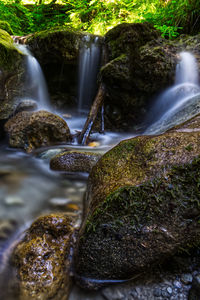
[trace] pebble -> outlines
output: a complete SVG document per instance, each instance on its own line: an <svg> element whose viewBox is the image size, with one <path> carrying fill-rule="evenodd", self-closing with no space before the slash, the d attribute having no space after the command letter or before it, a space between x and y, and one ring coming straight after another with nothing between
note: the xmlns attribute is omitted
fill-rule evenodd
<svg viewBox="0 0 200 300"><path fill-rule="evenodd" d="M7 196L4 200L5 204L9 206L18 205L16 206L20 205L18 206L24 205L24 202L22 198L18 196Z"/></svg>
<svg viewBox="0 0 200 300"><path fill-rule="evenodd" d="M57 207L60 206L58 207L66 206L70 201L71 203L71 199L67 198L51 198L49 201L49 203L53 206Z"/></svg>
<svg viewBox="0 0 200 300"><path fill-rule="evenodd" d="M124 299L124 295L118 290L114 290L109 288L106 288L106 289L102 291L102 293L105 299L110 300L110 299L115 300L120 300Z"/></svg>
<svg viewBox="0 0 200 300"><path fill-rule="evenodd" d="M183 288L182 287L182 284L177 280L174 281L174 286L179 289Z"/></svg>
<svg viewBox="0 0 200 300"><path fill-rule="evenodd" d="M186 285L191 284L193 279L192 275L188 273L189 274L183 274L181 275L181 279L182 283Z"/></svg>
<svg viewBox="0 0 200 300"><path fill-rule="evenodd" d="M170 296L166 290L162 290L162 297L167 298L171 297Z"/></svg>
<svg viewBox="0 0 200 300"><path fill-rule="evenodd" d="M158 288L156 288L153 293L154 296L156 297L160 297L162 294L162 290Z"/></svg>
<svg viewBox="0 0 200 300"><path fill-rule="evenodd" d="M173 291L171 287L168 287L167 290L168 293L171 294L172 294Z"/></svg>

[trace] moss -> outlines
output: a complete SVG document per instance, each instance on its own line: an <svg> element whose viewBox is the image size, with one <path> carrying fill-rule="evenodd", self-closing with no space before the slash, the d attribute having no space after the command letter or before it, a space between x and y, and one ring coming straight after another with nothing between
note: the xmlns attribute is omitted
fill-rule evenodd
<svg viewBox="0 0 200 300"><path fill-rule="evenodd" d="M13 35L13 31L9 23L5 21L0 21L0 29L4 30L10 34L11 35Z"/></svg>
<svg viewBox="0 0 200 300"><path fill-rule="evenodd" d="M168 178L161 177L146 182L138 186L125 186L116 190L112 193L96 208L88 222L86 229L88 233L92 228L93 232L95 227L103 222L113 223L116 227L119 223L119 219L121 224L128 224L135 229L147 220L149 226L158 221L164 210L168 219L167 211L171 212L171 214L175 214L175 218L178 218L184 214L188 210L200 209L200 196L199 188L200 184L200 159L198 156L192 163L181 166L178 165L173 167L167 177ZM198 216L200 216L200 210L199 211Z"/></svg>
<svg viewBox="0 0 200 300"><path fill-rule="evenodd" d="M105 154L93 168L88 181L87 199L86 204L87 215L80 232L80 239L75 259L77 272L80 276L101 279L127 279L145 270L153 264L159 263L182 248L187 249L188 244L192 245L200 240L200 194L199 190L200 184L200 146L199 131L188 132L184 123L185 131L178 130L171 131L159 136L142 136L124 141Z"/></svg>
<svg viewBox="0 0 200 300"><path fill-rule="evenodd" d="M13 41L9 34L5 31L1 29L0 30L0 67L4 72L4 70L7 71L16 70L16 64L17 66L18 62L21 62L21 57L22 53L16 49L13 43Z"/></svg>

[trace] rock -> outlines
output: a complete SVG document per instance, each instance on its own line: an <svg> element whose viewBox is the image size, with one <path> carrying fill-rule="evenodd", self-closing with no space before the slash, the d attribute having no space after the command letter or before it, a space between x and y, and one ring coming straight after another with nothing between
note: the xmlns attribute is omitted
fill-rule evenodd
<svg viewBox="0 0 200 300"><path fill-rule="evenodd" d="M188 300L196 300L200 299L200 277L199 275L197 276L193 279L192 286L189 292L188 296Z"/></svg>
<svg viewBox="0 0 200 300"><path fill-rule="evenodd" d="M198 183L200 179L199 174L200 160L199 156L200 150L200 120L199 116L188 122L188 129L198 124L199 131L186 131L187 123L183 124L183 131L180 126L160 136L141 136L123 141L104 155L93 168L90 174L86 193L85 206L86 215L80 231L80 237L75 254L75 268L77 276L77 280L81 279L84 287L84 278L87 278L86 285L90 278L98 280L108 280L127 279L133 277L149 268L154 264L159 264L165 259L181 249L185 249L197 243L200 237L200 224L198 220L200 216Z"/></svg>
<svg viewBox="0 0 200 300"><path fill-rule="evenodd" d="M24 70L23 69L23 63L24 55L14 46L13 41L9 34L5 30L0 29L0 120L4 120L8 118L14 111L16 107L17 99L20 96L23 84L22 83Z"/></svg>
<svg viewBox="0 0 200 300"><path fill-rule="evenodd" d="M14 113L16 114L23 111L32 111L36 110L38 106L37 105L36 101L31 99L23 99L22 102L21 100L19 104L18 104Z"/></svg>
<svg viewBox="0 0 200 300"><path fill-rule="evenodd" d="M43 111L29 112L24 111L17 114L12 118L5 124L5 130L9 136L9 143L11 147L22 148L28 152L30 152L36 148L45 146L49 146L61 142L71 141L70 131L65 121L60 117L54 114L47 111Z"/></svg>
<svg viewBox="0 0 200 300"><path fill-rule="evenodd" d="M59 171L72 172L90 172L92 168L97 162L101 155L91 152L85 152L71 151L67 151L57 155L51 159L50 164L51 169Z"/></svg>
<svg viewBox="0 0 200 300"><path fill-rule="evenodd" d="M105 37L105 42L108 48L108 55L109 61L101 70L102 81L104 83L107 95L105 101L106 120L108 119L111 123L120 128L126 123L126 127L130 128L137 124L143 118L152 97L161 90L173 82L175 72L175 68L177 59L175 54L177 50L175 46L160 38L159 32L151 25L147 23L141 23L139 24L121 24L110 30ZM115 111L119 112L116 119Z"/></svg>
<svg viewBox="0 0 200 300"><path fill-rule="evenodd" d="M116 127L120 129L133 129L133 126L137 127L144 121L149 114L149 108L157 95L165 89L174 83L175 71L178 60L178 53L182 51L191 51L196 57L200 65L200 34L193 37L185 36L172 42L161 38L156 30L149 23L141 23L139 24L121 24L110 30L105 36L105 40L108 50L108 63L101 68L101 73L102 81L105 87L106 93L105 102L105 122L106 128L116 129Z"/></svg>
<svg viewBox="0 0 200 300"><path fill-rule="evenodd" d="M67 299L70 287L69 266L70 241L73 233L73 221L65 214L53 214L45 216L39 217L31 226L27 231L25 236L21 242L16 247L12 257L12 261L15 266L16 267L19 279L19 285L20 299L39 299L43 300L50 299Z"/></svg>
<svg viewBox="0 0 200 300"><path fill-rule="evenodd" d="M186 285L191 284L193 279L192 274L186 273L188 274L182 274L181 279L182 283Z"/></svg>
<svg viewBox="0 0 200 300"><path fill-rule="evenodd" d="M66 29L48 30L33 34L27 38L26 43L29 47L31 51L38 60L44 72L47 82L52 101L56 108L65 109L71 107L77 107L77 93L78 87L77 74L79 58L79 50L83 39L89 35L91 39L91 41L95 39L95 35L88 34L74 30L71 28ZM104 38L100 38L99 40L100 44Z"/></svg>

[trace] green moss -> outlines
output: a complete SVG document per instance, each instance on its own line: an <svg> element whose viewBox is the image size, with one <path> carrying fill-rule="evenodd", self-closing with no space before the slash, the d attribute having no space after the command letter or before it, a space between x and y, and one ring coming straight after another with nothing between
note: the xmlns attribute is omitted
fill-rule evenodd
<svg viewBox="0 0 200 300"><path fill-rule="evenodd" d="M86 231L88 232L92 231L101 223L109 223L116 228L122 224L129 224L129 226L135 229L145 223L150 226L154 223L158 224L160 223L159 218L169 217L169 215L174 215L174 218L180 218L189 211L197 209L199 210L198 215L200 218L200 193L199 189L200 185L200 156L192 161L192 163L181 166L174 166L166 178L164 177L160 177L146 182L138 186L125 186L116 190L107 197L96 209L88 221ZM164 211L166 215L162 215Z"/></svg>
<svg viewBox="0 0 200 300"><path fill-rule="evenodd" d="M5 21L0 21L0 29L4 30L10 34L13 35L13 31L9 23Z"/></svg>
<svg viewBox="0 0 200 300"><path fill-rule="evenodd" d="M18 63L21 59L21 53L15 47L13 43L13 41L9 34L5 31L1 29L0 30L0 68L4 70L14 70L16 69L17 61Z"/></svg>

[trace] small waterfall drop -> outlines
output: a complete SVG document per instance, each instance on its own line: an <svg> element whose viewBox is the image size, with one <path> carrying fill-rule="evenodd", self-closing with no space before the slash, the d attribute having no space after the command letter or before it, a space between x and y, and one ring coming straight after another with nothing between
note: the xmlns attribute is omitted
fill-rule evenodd
<svg viewBox="0 0 200 300"><path fill-rule="evenodd" d="M88 110L95 96L97 85L97 76L100 64L101 49L99 43L99 38L97 37L93 38L89 35L84 36L80 50L79 59L79 68L78 91L78 112L84 112Z"/></svg>
<svg viewBox="0 0 200 300"><path fill-rule="evenodd" d="M176 71L175 85L186 83L190 83L196 85L198 85L199 81L199 76L197 64L195 57L190 53L188 52L181 52L180 55L181 61L177 64Z"/></svg>
<svg viewBox="0 0 200 300"><path fill-rule="evenodd" d="M193 107L193 112L190 113L194 114L199 112L195 109L194 104L197 105L200 100L200 93L199 78L198 65L196 59L191 53L183 52L179 54L180 60L176 67L176 71L175 84L170 88L164 91L157 99L155 103L152 108L151 112L153 121L152 123L145 132L145 134L154 134L161 133L175 125L187 119L186 111L186 107L189 108L189 106ZM188 111L188 119L191 115Z"/></svg>
<svg viewBox="0 0 200 300"><path fill-rule="evenodd" d="M31 53L25 45L17 44L16 46L20 51L26 55L25 59L26 67L25 91L25 97L36 101L39 109L49 109L50 107L50 100L48 92L47 86L42 70L38 61L37 60Z"/></svg>

